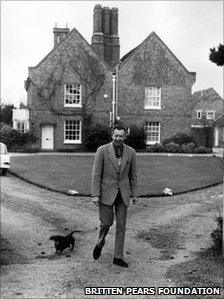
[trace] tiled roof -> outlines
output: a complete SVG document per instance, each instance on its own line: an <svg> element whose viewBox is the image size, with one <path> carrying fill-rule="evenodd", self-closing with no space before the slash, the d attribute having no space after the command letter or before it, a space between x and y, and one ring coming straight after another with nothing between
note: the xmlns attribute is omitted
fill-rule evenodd
<svg viewBox="0 0 224 299"><path fill-rule="evenodd" d="M200 99L207 98L209 96L213 95L213 96L215 95L221 99L223 100L223 98L217 93L213 87L212 87L205 89L194 92L192 96L195 98Z"/></svg>

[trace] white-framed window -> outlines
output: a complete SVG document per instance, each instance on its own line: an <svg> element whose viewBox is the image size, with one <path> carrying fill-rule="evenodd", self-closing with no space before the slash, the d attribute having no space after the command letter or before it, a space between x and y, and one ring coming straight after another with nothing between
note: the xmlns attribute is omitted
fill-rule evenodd
<svg viewBox="0 0 224 299"><path fill-rule="evenodd" d="M161 109L161 87L149 86L145 86L145 109Z"/></svg>
<svg viewBox="0 0 224 299"><path fill-rule="evenodd" d="M25 126L25 122L21 121L17 121L16 124L16 130L20 132L21 133L25 133L26 131Z"/></svg>
<svg viewBox="0 0 224 299"><path fill-rule="evenodd" d="M206 113L206 119L210 120L215 119L215 111L211 110L207 110Z"/></svg>
<svg viewBox="0 0 224 299"><path fill-rule="evenodd" d="M197 119L201 119L202 117L202 110L196 110Z"/></svg>
<svg viewBox="0 0 224 299"><path fill-rule="evenodd" d="M77 144L81 143L81 121L79 120L65 120L64 125L64 143L68 143Z"/></svg>
<svg viewBox="0 0 224 299"><path fill-rule="evenodd" d="M64 87L64 106L67 107L81 107L82 93L82 86L79 84L65 84Z"/></svg>
<svg viewBox="0 0 224 299"><path fill-rule="evenodd" d="M161 142L160 141L160 123L158 122L146 122L146 128L145 126L146 132L146 143L150 145Z"/></svg>

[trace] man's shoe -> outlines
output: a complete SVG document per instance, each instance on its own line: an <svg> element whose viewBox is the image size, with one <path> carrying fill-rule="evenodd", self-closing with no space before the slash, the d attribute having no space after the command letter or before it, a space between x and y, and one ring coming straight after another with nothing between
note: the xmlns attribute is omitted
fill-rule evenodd
<svg viewBox="0 0 224 299"><path fill-rule="evenodd" d="M129 267L129 266L123 259L115 258L113 260L113 264L123 267Z"/></svg>
<svg viewBox="0 0 224 299"><path fill-rule="evenodd" d="M101 248L97 245L96 245L93 251L93 259L95 260L99 259L100 255L101 255L102 247Z"/></svg>

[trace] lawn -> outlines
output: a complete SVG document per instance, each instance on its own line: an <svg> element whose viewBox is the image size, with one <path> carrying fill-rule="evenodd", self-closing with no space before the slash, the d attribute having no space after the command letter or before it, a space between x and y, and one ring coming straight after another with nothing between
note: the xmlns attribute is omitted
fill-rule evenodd
<svg viewBox="0 0 224 299"><path fill-rule="evenodd" d="M221 162L217 161L217 158L210 156L169 156L143 155L137 157L139 192L141 196L160 195L165 187L171 188L174 193L178 193L212 185L222 181L222 175ZM11 157L11 171L29 181L37 184L57 191L66 192L71 189L78 191L80 195L90 195L90 189L91 175L94 156L59 155L54 154L52 155L34 155Z"/></svg>

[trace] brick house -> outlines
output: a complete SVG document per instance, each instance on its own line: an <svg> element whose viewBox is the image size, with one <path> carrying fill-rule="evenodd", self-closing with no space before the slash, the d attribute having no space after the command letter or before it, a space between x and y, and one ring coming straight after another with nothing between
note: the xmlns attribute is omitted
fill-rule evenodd
<svg viewBox="0 0 224 299"><path fill-rule="evenodd" d="M30 108L30 128L38 138L40 148L44 150L63 150L81 148L83 139L83 117L89 108L97 121L109 119L110 103L104 99L104 94L111 94L111 84L112 70L105 61L95 54L91 47L75 28L68 33L60 41L56 41L54 48L36 67L28 67L29 74L25 84L28 96L27 103ZM54 28L54 34L63 32L61 28Z"/></svg>
<svg viewBox="0 0 224 299"><path fill-rule="evenodd" d="M199 146L200 145L205 145L209 147L218 146L222 146L222 129L220 128L221 124L221 118L220 118L223 113L223 100L217 92L212 88L201 90L193 93L192 97L193 101L192 100L193 107L192 112L191 127L191 131ZM217 120L217 126L215 124Z"/></svg>
<svg viewBox="0 0 224 299"><path fill-rule="evenodd" d="M178 132L189 133L191 128L192 98L191 90L197 75L193 72L189 72L158 36L154 31L139 45L120 59L120 45L118 33L118 8L103 7L96 5L94 9L93 20L93 33L91 46L75 28L70 31L68 28L53 28L54 48L37 66L28 68L28 77L25 83L25 87L27 91L27 103L30 108L30 127L39 139L40 149L55 150L80 149L85 138L85 129L88 125L85 121L87 115L91 114L91 121L110 125L112 112L112 119L119 119L128 126L135 124L146 129L147 135L147 144L154 144L162 141Z"/></svg>
<svg viewBox="0 0 224 299"><path fill-rule="evenodd" d="M142 43L123 57L118 67L119 71L118 94L119 94L118 107L118 115L128 123L136 123L140 126L144 126L147 133L147 144L154 144L162 141L178 132L184 132L189 133L190 127L191 103L191 89L195 81L196 73L188 71L157 35L153 31Z"/></svg>

